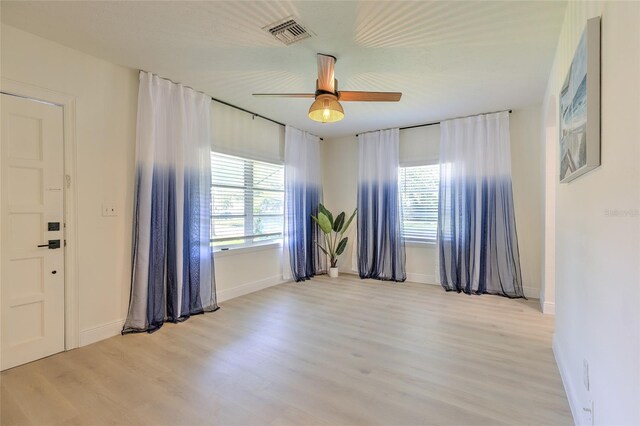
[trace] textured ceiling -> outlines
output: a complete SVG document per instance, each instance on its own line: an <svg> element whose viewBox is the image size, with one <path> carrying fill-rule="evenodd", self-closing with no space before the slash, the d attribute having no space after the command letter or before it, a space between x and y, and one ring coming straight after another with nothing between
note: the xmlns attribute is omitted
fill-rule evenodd
<svg viewBox="0 0 640 426"><path fill-rule="evenodd" d="M62 2L2 1L2 22L124 66L147 70L193 87L217 98L322 136L339 136L369 130L422 123L452 117L531 105L542 99L566 4L562 2L374 2L362 1L340 2L290 1L268 2L152 2L148 1L82 2ZM257 92L312 92L315 88L317 51L337 56L336 75L341 90L400 91L404 94L400 103L344 103L345 119L339 123L319 124L306 118L311 99L257 99L250 95ZM293 14L314 33L313 37L287 47L273 38L262 27Z"/></svg>

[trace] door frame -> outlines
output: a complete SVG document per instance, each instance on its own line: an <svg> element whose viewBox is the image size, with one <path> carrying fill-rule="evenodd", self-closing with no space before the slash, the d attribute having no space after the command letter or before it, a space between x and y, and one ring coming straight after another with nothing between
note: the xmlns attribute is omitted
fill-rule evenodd
<svg viewBox="0 0 640 426"><path fill-rule="evenodd" d="M76 97L3 77L0 80L0 93L52 104L62 107L63 111L64 190L63 195L64 202L65 274L64 285L65 351L79 347L79 297L77 251L77 219L76 140Z"/></svg>

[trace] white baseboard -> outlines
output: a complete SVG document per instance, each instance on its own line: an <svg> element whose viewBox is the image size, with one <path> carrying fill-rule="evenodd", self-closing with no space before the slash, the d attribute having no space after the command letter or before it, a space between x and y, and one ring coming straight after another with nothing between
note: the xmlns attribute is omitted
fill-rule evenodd
<svg viewBox="0 0 640 426"><path fill-rule="evenodd" d="M342 273L352 275L359 275L359 274L358 270L353 268L353 265L343 265L339 267L339 272Z"/></svg>
<svg viewBox="0 0 640 426"><path fill-rule="evenodd" d="M563 384L565 392L567 396L573 418L574 424L577 426L581 423L577 422L582 411L580 403L575 390L570 379L570 376L566 367L568 365L558 342L556 334L554 334L552 344L553 351Z"/></svg>
<svg viewBox="0 0 640 426"><path fill-rule="evenodd" d="M435 281L437 281L435 275L421 274L417 273L413 273L407 272L407 281L411 282L428 284L435 285L440 285Z"/></svg>
<svg viewBox="0 0 640 426"><path fill-rule="evenodd" d="M224 301L283 283L288 281L282 279L281 274L264 279L252 282L217 292L217 298L218 302ZM82 347L120 334L125 321L124 319L112 321L95 327L80 331L79 347Z"/></svg>
<svg viewBox="0 0 640 426"><path fill-rule="evenodd" d="M222 302L244 295L251 293L270 287L290 281L288 280L284 280L280 274L263 279L251 282L227 289L222 290L217 292L217 301Z"/></svg>
<svg viewBox="0 0 640 426"><path fill-rule="evenodd" d="M119 320L113 321L94 327L80 331L79 347L82 347L120 334L125 321L123 318Z"/></svg>
<svg viewBox="0 0 640 426"><path fill-rule="evenodd" d="M525 296L529 299L540 299L540 288L528 286L523 286L523 291Z"/></svg>
<svg viewBox="0 0 640 426"><path fill-rule="evenodd" d="M431 275L407 272L407 281L410 282L433 285L439 286L438 282L437 284L435 275ZM340 270L340 274L346 274L350 275L359 276L358 271L354 270L344 269L346 270Z"/></svg>
<svg viewBox="0 0 640 426"><path fill-rule="evenodd" d="M542 304L542 310L544 314L553 315L555 315L555 304L554 302L550 302L544 301Z"/></svg>
<svg viewBox="0 0 640 426"><path fill-rule="evenodd" d="M432 275L407 272L407 281L427 284L440 286L441 285L437 283L436 276ZM523 291L526 297L530 299L539 299L540 295L540 289L535 287L523 286Z"/></svg>

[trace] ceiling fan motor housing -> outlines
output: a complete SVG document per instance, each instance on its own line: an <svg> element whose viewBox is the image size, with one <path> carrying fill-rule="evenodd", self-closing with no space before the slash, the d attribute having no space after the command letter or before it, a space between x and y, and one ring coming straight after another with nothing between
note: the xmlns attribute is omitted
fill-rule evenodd
<svg viewBox="0 0 640 426"><path fill-rule="evenodd" d="M333 86L334 90L333 92L321 89L319 86L319 83L317 79L316 82L316 88L315 95L316 99L321 95L330 95L335 96L336 100L339 96L338 89L338 83L337 79L334 79L334 84Z"/></svg>

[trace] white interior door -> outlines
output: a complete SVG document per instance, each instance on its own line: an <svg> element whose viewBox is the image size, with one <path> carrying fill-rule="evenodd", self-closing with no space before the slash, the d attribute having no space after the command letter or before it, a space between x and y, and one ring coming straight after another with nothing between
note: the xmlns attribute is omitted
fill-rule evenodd
<svg viewBox="0 0 640 426"><path fill-rule="evenodd" d="M1 345L0 362L2 370L41 358L64 350L64 241L63 112L62 107L3 94L1 106L1 213L0 218L1 296Z"/></svg>

